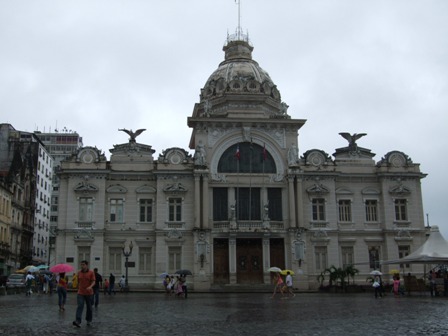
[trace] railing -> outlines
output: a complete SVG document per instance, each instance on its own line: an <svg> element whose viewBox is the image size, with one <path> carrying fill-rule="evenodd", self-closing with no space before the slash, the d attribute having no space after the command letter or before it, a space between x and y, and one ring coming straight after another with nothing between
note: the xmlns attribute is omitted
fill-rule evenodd
<svg viewBox="0 0 448 336"><path fill-rule="evenodd" d="M315 229L319 229L326 228L328 227L328 223L326 222L310 222L310 228Z"/></svg>
<svg viewBox="0 0 448 336"><path fill-rule="evenodd" d="M95 223L96 222L90 221L82 221L78 222L75 222L76 225L77 223L77 227L80 228L93 228Z"/></svg>
<svg viewBox="0 0 448 336"><path fill-rule="evenodd" d="M236 221L236 227L241 230L258 230L263 229L265 228L265 224L260 220L256 220L258 221ZM228 221L215 221L217 222L213 222L213 228L216 229L229 229L230 227L230 222ZM282 221L270 221L269 224L270 229L272 229L279 230L284 229L284 222Z"/></svg>
<svg viewBox="0 0 448 336"><path fill-rule="evenodd" d="M184 222L167 222L165 223L167 228L172 229L182 229L184 226Z"/></svg>

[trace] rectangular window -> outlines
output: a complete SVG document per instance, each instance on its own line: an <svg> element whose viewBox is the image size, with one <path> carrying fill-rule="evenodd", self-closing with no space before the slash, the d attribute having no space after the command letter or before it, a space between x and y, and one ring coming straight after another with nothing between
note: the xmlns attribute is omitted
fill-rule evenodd
<svg viewBox="0 0 448 336"><path fill-rule="evenodd" d="M371 269L379 269L380 265L380 252L379 254L380 248L377 246L371 246L373 247L369 247L369 264Z"/></svg>
<svg viewBox="0 0 448 336"><path fill-rule="evenodd" d="M109 250L109 271L112 273L121 274L122 249L117 247L110 247Z"/></svg>
<svg viewBox="0 0 448 336"><path fill-rule="evenodd" d="M366 222L378 222L378 207L377 200L366 200L365 203L366 218Z"/></svg>
<svg viewBox="0 0 448 336"><path fill-rule="evenodd" d="M354 261L354 248L351 246L345 246L341 247L342 260L343 268L345 268L350 265L353 265Z"/></svg>
<svg viewBox="0 0 448 336"><path fill-rule="evenodd" d="M181 247L175 246L177 247L172 247L174 246L168 248L168 271L169 273L173 273L180 269L181 267Z"/></svg>
<svg viewBox="0 0 448 336"><path fill-rule="evenodd" d="M261 220L261 207L260 192L260 188L236 188L235 193L235 197L237 201L237 207L236 211L237 215L237 219L242 220Z"/></svg>
<svg viewBox="0 0 448 336"><path fill-rule="evenodd" d="M228 189L226 188L213 188L213 220L216 221L224 221L229 219L228 198Z"/></svg>
<svg viewBox="0 0 448 336"><path fill-rule="evenodd" d="M322 198L314 198L312 201L312 220L315 221L325 221L325 200Z"/></svg>
<svg viewBox="0 0 448 336"><path fill-rule="evenodd" d="M110 222L115 222L122 223L123 221L123 203L124 203L122 199L111 199L110 202Z"/></svg>
<svg viewBox="0 0 448 336"><path fill-rule="evenodd" d="M327 247L325 246L319 246L315 247L315 263L316 271L324 271L327 267Z"/></svg>
<svg viewBox="0 0 448 336"><path fill-rule="evenodd" d="M80 262L84 260L88 261L90 265L90 247L78 247L78 267L80 263Z"/></svg>
<svg viewBox="0 0 448 336"><path fill-rule="evenodd" d="M93 198L89 197L81 197L79 200L79 221L83 221L88 222L93 220Z"/></svg>
<svg viewBox="0 0 448 336"><path fill-rule="evenodd" d="M398 221L407 221L407 203L406 199L395 199L394 203L395 205L395 220Z"/></svg>
<svg viewBox="0 0 448 336"><path fill-rule="evenodd" d="M410 246L400 246L398 247L398 251L399 257L400 259L405 257L409 255L410 253ZM410 264L400 264L400 268L409 268L410 266Z"/></svg>
<svg viewBox="0 0 448 336"><path fill-rule="evenodd" d="M142 273L148 274L152 272L152 261L151 263L152 257L152 251L151 247L140 247L139 250L139 272Z"/></svg>
<svg viewBox="0 0 448 336"><path fill-rule="evenodd" d="M339 222L351 222L351 201L349 200L339 200L338 204L339 206Z"/></svg>
<svg viewBox="0 0 448 336"><path fill-rule="evenodd" d="M268 195L268 200L269 216L270 220L277 221L281 221L283 220L282 211L283 206L282 205L282 189L280 188L269 188L267 189Z"/></svg>
<svg viewBox="0 0 448 336"><path fill-rule="evenodd" d="M171 222L175 221L180 222L182 219L181 212L182 214L182 199L180 198L170 198L169 201L169 216L168 220Z"/></svg>
<svg viewBox="0 0 448 336"><path fill-rule="evenodd" d="M141 199L140 202L140 222L152 222L152 210L153 208L152 203L152 199Z"/></svg>

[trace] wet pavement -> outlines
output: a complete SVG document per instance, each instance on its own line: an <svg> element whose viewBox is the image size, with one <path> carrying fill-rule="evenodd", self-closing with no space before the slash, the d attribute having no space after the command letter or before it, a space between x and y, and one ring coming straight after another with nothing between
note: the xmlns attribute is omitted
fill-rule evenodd
<svg viewBox="0 0 448 336"><path fill-rule="evenodd" d="M72 326L76 308L76 293L69 293L65 312L59 312L56 295L42 295L34 294L29 298L23 294L0 296L0 334L9 335L164 335L352 335L448 335L448 299L444 297L431 297L427 294L408 296L396 298L391 295L376 300L371 293L343 294L298 293L295 298L283 299L279 296L274 299L268 293L217 293L189 293L188 299L182 299L166 296L162 293L130 293L118 293L114 296L101 296L100 306L94 310L92 326L87 326L84 320L80 329Z"/></svg>

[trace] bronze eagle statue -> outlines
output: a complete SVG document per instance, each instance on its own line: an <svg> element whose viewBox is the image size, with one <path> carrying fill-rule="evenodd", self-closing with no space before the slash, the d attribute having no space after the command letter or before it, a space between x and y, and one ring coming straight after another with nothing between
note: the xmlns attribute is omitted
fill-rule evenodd
<svg viewBox="0 0 448 336"><path fill-rule="evenodd" d="M345 132L338 133L349 142L349 148L357 148L356 140L366 135L368 134L366 133L361 133L357 134L357 133L352 134Z"/></svg>
<svg viewBox="0 0 448 336"><path fill-rule="evenodd" d="M147 130L145 129L139 129L134 132L132 130L122 129L118 129L118 131L122 131L128 134L130 137L129 141L131 142L135 142L136 137L142 133L143 132Z"/></svg>

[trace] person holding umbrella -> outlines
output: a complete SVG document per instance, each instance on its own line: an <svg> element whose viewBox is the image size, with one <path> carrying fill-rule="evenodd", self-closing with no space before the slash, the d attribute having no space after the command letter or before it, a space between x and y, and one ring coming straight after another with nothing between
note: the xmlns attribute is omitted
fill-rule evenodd
<svg viewBox="0 0 448 336"><path fill-rule="evenodd" d="M78 283L77 302L76 319L73 323L73 325L79 328L81 327L82 315L85 304L86 306L86 319L88 327L91 324L93 315L92 312L92 303L93 287L95 284L95 275L93 271L88 269L88 261L84 260L81 263L81 269L78 273Z"/></svg>
<svg viewBox="0 0 448 336"><path fill-rule="evenodd" d="M65 311L65 306L67 295L68 278L64 273L60 273L59 276L57 284L57 290L59 306L60 311Z"/></svg>

